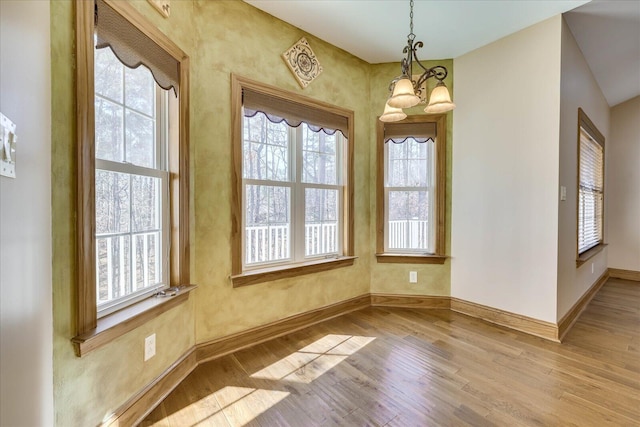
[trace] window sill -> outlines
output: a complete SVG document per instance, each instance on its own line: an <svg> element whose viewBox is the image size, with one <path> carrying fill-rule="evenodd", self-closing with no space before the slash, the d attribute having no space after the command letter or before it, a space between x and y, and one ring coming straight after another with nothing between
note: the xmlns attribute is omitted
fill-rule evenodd
<svg viewBox="0 0 640 427"><path fill-rule="evenodd" d="M240 274L231 276L233 287L240 287L281 279L319 272L353 265L357 257L353 256L343 256L343 257L310 261L300 264L274 267L250 271Z"/></svg>
<svg viewBox="0 0 640 427"><path fill-rule="evenodd" d="M577 257L576 262L576 268L580 267L582 265L591 258L601 252L604 248L608 246L608 244L607 244L602 243L584 252Z"/></svg>
<svg viewBox="0 0 640 427"><path fill-rule="evenodd" d="M102 318L98 319L98 324L96 328L83 334L77 336L71 339L75 350L76 356L81 357L94 350L108 343L154 318L160 314L180 304L189 298L189 293L197 287L196 285L183 285L175 296L167 297L150 297L123 309Z"/></svg>
<svg viewBox="0 0 640 427"><path fill-rule="evenodd" d="M377 263L397 263L420 264L444 264L448 256L444 255L418 255L406 254L384 253L380 253L376 254Z"/></svg>

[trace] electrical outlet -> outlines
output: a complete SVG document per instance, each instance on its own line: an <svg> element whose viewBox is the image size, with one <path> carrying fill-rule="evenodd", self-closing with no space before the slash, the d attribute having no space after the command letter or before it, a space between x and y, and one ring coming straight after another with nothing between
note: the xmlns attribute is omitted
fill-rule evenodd
<svg viewBox="0 0 640 427"><path fill-rule="evenodd" d="M415 271L410 271L409 274L409 282L412 283L417 283L417 272Z"/></svg>
<svg viewBox="0 0 640 427"><path fill-rule="evenodd" d="M156 352L156 335L155 333L145 338L144 355L144 361L146 361L155 356Z"/></svg>

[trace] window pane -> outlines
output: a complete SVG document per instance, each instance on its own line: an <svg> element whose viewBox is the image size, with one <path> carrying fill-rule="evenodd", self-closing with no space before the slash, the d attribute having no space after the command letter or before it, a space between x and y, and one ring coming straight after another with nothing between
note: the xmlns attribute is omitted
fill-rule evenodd
<svg viewBox="0 0 640 427"><path fill-rule="evenodd" d="M337 179L336 156L327 154L305 151L303 154L303 182L308 183L334 185L337 183Z"/></svg>
<svg viewBox="0 0 640 427"><path fill-rule="evenodd" d="M428 156L428 145L433 142L419 143L413 139L407 139L405 142L398 144L387 142L387 155L388 161L387 186L396 187L424 187L428 185L428 169L431 162Z"/></svg>
<svg viewBox="0 0 640 427"><path fill-rule="evenodd" d="M289 155L288 126L283 123L274 124L267 120L263 114L257 114L256 116L244 119L244 125L243 129L244 135L243 154L244 160L243 177L253 179L283 181L289 181Z"/></svg>
<svg viewBox="0 0 640 427"><path fill-rule="evenodd" d="M142 65L135 69L131 69L125 66L125 102L128 108L132 108L149 116L154 117L155 101L155 90L156 84L150 71Z"/></svg>
<svg viewBox="0 0 640 427"><path fill-rule="evenodd" d="M314 183L334 185L338 182L337 171L337 158L336 154L337 142L337 134L329 135L323 132L313 132L309 130L306 124L303 124L302 135L303 133L303 150L302 181L306 183Z"/></svg>
<svg viewBox="0 0 640 427"><path fill-rule="evenodd" d="M135 262L135 268L132 272L133 276L134 291L154 286L162 282L161 266L160 239L161 237L160 232L138 234L133 236L133 250Z"/></svg>
<svg viewBox="0 0 640 427"><path fill-rule="evenodd" d="M603 149L585 130L580 128L579 187L578 222L578 252L581 253L599 244L602 240L603 204L603 187L604 183L603 162Z"/></svg>
<svg viewBox="0 0 640 427"><path fill-rule="evenodd" d="M95 127L96 149L96 158L120 162L123 160L123 107L100 97L96 96L95 101Z"/></svg>
<svg viewBox="0 0 640 427"><path fill-rule="evenodd" d="M96 234L121 233L129 231L130 219L130 183L129 179L130 175L126 174L100 170L96 170L96 174L95 178L96 182Z"/></svg>
<svg viewBox="0 0 640 427"><path fill-rule="evenodd" d="M122 64L113 53L110 48L103 48L101 49L95 49L94 79L95 83L95 91L96 93L119 103L123 102L123 70L124 66Z"/></svg>
<svg viewBox="0 0 640 427"><path fill-rule="evenodd" d="M313 256L338 252L338 210L339 206L338 202L339 194L338 190L318 189L305 189L305 256Z"/></svg>
<svg viewBox="0 0 640 427"><path fill-rule="evenodd" d="M126 158L127 162L137 165L151 168L155 167L155 143L154 120L148 118L127 108L126 115L126 147L127 153Z"/></svg>
<svg viewBox="0 0 640 427"><path fill-rule="evenodd" d="M408 165L407 179L406 186L411 187L424 187L428 185L427 168L427 159L420 159L418 160L408 160Z"/></svg>
<svg viewBox="0 0 640 427"><path fill-rule="evenodd" d="M429 243L429 230L428 217L430 200L428 191L389 191L388 222L388 247L391 249L416 249L427 250Z"/></svg>
<svg viewBox="0 0 640 427"><path fill-rule="evenodd" d="M246 221L245 236L246 240L245 249L245 260L247 264L288 259L291 253L290 230L290 215L291 209L290 200L290 187L285 187L254 185L246 185Z"/></svg>
<svg viewBox="0 0 640 427"><path fill-rule="evenodd" d="M160 228L160 209L161 199L160 194L161 182L160 178L132 175L132 232L156 230Z"/></svg>
<svg viewBox="0 0 640 427"><path fill-rule="evenodd" d="M96 239L97 276L97 301L98 305L120 298L132 293L130 276L131 272L130 253L130 236L116 236Z"/></svg>

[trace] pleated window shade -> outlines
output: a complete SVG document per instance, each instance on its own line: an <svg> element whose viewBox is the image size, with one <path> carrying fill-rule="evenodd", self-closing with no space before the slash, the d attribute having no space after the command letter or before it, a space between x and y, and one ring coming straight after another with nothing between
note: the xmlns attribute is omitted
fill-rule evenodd
<svg viewBox="0 0 640 427"><path fill-rule="evenodd" d="M253 117L259 112L263 113L271 122L278 123L285 121L290 127L298 127L302 123L306 123L311 131L317 132L322 131L327 134L332 135L337 131L341 132L344 137L348 139L348 118L336 113L302 104L295 101L282 98L266 93L243 88L243 99L244 115L247 117Z"/></svg>
<svg viewBox="0 0 640 427"><path fill-rule="evenodd" d="M155 80L160 87L166 90L173 89L176 96L179 89L179 65L178 61L132 24L102 0L95 0L96 10L96 22L95 27L97 38L96 49L110 47L118 59L129 68L136 68L142 64L149 68Z"/></svg>
<svg viewBox="0 0 640 427"><path fill-rule="evenodd" d="M385 142L402 143L411 137L420 143L424 143L430 140L433 142L436 137L436 123L406 123L398 122L396 123L385 123L384 128L384 138Z"/></svg>
<svg viewBox="0 0 640 427"><path fill-rule="evenodd" d="M603 242L603 215L604 193L604 148L592 138L582 127L580 133L579 179L578 234L578 254L583 253Z"/></svg>

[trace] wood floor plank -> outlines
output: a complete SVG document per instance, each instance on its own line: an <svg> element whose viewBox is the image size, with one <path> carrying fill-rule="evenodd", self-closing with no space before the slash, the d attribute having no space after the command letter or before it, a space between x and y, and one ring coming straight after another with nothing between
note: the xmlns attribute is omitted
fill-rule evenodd
<svg viewBox="0 0 640 427"><path fill-rule="evenodd" d="M222 426L402 426L572 426L587 427L640 425L640 286L634 282L610 279L595 296L561 344L552 342L494 325L448 310L374 307L359 310L200 365L141 423L144 427Z"/></svg>

